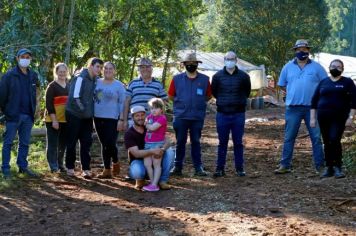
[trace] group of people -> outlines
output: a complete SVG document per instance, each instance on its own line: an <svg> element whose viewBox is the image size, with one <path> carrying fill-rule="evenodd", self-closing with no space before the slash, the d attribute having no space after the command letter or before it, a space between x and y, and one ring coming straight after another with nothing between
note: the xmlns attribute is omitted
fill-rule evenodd
<svg viewBox="0 0 356 236"><path fill-rule="evenodd" d="M57 63L54 68L54 79L46 89L46 110L45 119L47 134L46 155L51 172L64 172L71 176L75 176L76 145L79 139L80 147L80 159L83 177L89 179L94 177L90 167L91 158L90 153L94 125L100 142L104 168L97 178L111 178L119 175L120 171L117 144L118 132L125 132L124 142L129 156L129 169L128 176L136 181L135 188L147 191L157 191L161 189L169 189L168 180L170 175L182 176L186 150L186 145L189 133L191 148L190 154L193 162L195 176L208 176L203 164L200 141L207 107L207 101L214 97L217 105L216 126L219 142L217 150L216 168L213 177L217 178L225 175L225 169L229 137L231 132L233 145L236 176L245 177L243 136L244 132L246 104L251 91L251 83L249 75L237 66L237 55L231 51L225 54L223 68L215 74L210 82L209 77L199 72L197 68L202 61L198 60L195 53L188 53L182 61L185 71L173 77L167 93L160 81L152 77L153 64L148 58L141 58L138 64L139 77L131 81L127 87L116 79L116 66L111 62L104 62L98 58L91 58L86 66L68 82L69 69L64 63ZM321 176L341 178L345 176L342 170L342 153L341 138L346 126L352 124L356 108L356 88L352 80L341 75L344 69L343 61L337 59L330 63L330 77L321 65L309 58L311 47L306 40L298 40L293 48L296 56L282 68L278 85L286 88L285 138L280 166L274 173L281 174L290 173L295 140L302 121L306 124L312 143L315 169L320 172L325 165L324 158L325 153L326 168ZM32 57L31 50L21 48L17 53L17 66L6 73L0 81L0 107L6 118L2 157L2 173L5 178L10 178L10 154L14 138L18 133L19 143L17 162L19 172L32 176L37 175L28 168L27 157L36 106L36 91L39 87L37 74L29 68ZM173 100L173 127L176 139L175 153L166 134L168 121L165 115L165 107L169 100ZM148 176L149 184L145 180Z"/></svg>

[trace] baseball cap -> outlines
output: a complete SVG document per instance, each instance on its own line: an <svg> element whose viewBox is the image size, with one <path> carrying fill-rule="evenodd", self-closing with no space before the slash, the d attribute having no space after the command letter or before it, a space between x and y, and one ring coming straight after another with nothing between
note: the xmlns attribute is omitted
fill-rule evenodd
<svg viewBox="0 0 356 236"><path fill-rule="evenodd" d="M27 48L23 48L19 50L18 51L16 55L18 57L25 54L30 54L28 55L32 56L32 52L28 49Z"/></svg>
<svg viewBox="0 0 356 236"><path fill-rule="evenodd" d="M132 115L133 114L140 112L145 112L146 114L146 111L144 107L139 105L135 106L133 106L130 111Z"/></svg>

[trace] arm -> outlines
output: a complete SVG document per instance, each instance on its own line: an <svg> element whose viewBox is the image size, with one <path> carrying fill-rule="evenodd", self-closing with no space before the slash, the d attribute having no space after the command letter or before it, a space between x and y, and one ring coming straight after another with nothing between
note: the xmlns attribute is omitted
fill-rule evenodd
<svg viewBox="0 0 356 236"><path fill-rule="evenodd" d="M316 109L311 109L310 112L310 125L313 129L316 125Z"/></svg>
<svg viewBox="0 0 356 236"><path fill-rule="evenodd" d="M162 125L158 122L156 122L152 124L146 124L146 127L148 131L155 131L161 127Z"/></svg>
<svg viewBox="0 0 356 236"><path fill-rule="evenodd" d="M245 84L246 88L245 86L246 97L247 99L250 95L251 91L251 82L250 77L247 73L247 77L245 81Z"/></svg>
<svg viewBox="0 0 356 236"><path fill-rule="evenodd" d="M351 104L351 108L348 119L346 123L346 125L352 125L354 116L355 116L356 112L356 87L353 81L351 81L350 92Z"/></svg>
<svg viewBox="0 0 356 236"><path fill-rule="evenodd" d="M209 101L212 97L212 91L211 84L208 78L208 84L206 94L206 101Z"/></svg>
<svg viewBox="0 0 356 236"><path fill-rule="evenodd" d="M120 95L119 99L120 107L119 109L120 113L118 118L119 118L117 125L117 131L123 131L125 130L124 123L124 116L125 118L124 111L125 107L126 95L125 96L126 91L124 86L120 81L120 89L119 93Z"/></svg>
<svg viewBox="0 0 356 236"><path fill-rule="evenodd" d="M129 152L136 158L142 159L146 157L157 156L161 156L163 154L163 150L161 148L157 148L145 150L141 150L137 147L139 146L133 146L128 149Z"/></svg>
<svg viewBox="0 0 356 236"><path fill-rule="evenodd" d="M172 79L170 84L168 92L168 96L169 100L172 100L173 102L175 95L175 90L174 79Z"/></svg>
<svg viewBox="0 0 356 236"><path fill-rule="evenodd" d="M76 102L77 105L81 111L84 111L85 110L84 106L81 101L80 98L80 94L83 78L79 76L78 76L76 80L75 86L74 89L74 93L73 97Z"/></svg>
<svg viewBox="0 0 356 236"><path fill-rule="evenodd" d="M0 81L0 109L4 112L3 110L7 102L8 92L8 76L5 74Z"/></svg>
<svg viewBox="0 0 356 236"><path fill-rule="evenodd" d="M126 96L126 98L124 104L123 114L122 118L120 115L120 119L123 119L123 128L126 129L127 129L128 125L128 119L129 109L131 101L131 96Z"/></svg>
<svg viewBox="0 0 356 236"><path fill-rule="evenodd" d="M47 88L45 95L45 99L46 109L52 121L52 126L54 129L58 129L59 127L58 121L57 120L54 106L53 101L54 103L54 90L52 84L50 84Z"/></svg>
<svg viewBox="0 0 356 236"><path fill-rule="evenodd" d="M211 88L212 94L216 99L218 95L218 81L217 74L214 74L212 78Z"/></svg>

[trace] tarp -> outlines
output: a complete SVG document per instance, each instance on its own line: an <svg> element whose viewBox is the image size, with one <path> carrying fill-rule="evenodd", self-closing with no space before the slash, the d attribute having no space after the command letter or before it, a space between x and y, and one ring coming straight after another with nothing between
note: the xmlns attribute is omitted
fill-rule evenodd
<svg viewBox="0 0 356 236"><path fill-rule="evenodd" d="M345 56L333 54L325 53L316 53L312 58L323 66L328 73L329 71L329 66L331 61L335 59L340 59L344 64L344 70L343 75L347 77L352 77L350 78L356 79L356 57Z"/></svg>
<svg viewBox="0 0 356 236"><path fill-rule="evenodd" d="M197 55L197 59L203 61L199 65L198 69L205 74L211 78L216 72L224 67L224 57L225 53L217 52L209 52L195 51L196 55ZM265 69L264 65L258 66L255 65L240 58L237 58L237 66L242 70L247 72L250 76L252 89L259 89L267 86L267 81L265 73ZM179 60L182 60L186 54L192 52L191 50L178 50L178 56Z"/></svg>

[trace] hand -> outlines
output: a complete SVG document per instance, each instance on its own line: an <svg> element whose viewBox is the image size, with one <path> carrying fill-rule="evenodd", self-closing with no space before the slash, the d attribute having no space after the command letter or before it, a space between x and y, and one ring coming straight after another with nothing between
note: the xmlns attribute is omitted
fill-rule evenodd
<svg viewBox="0 0 356 236"><path fill-rule="evenodd" d="M82 113L85 109L82 103L79 98L76 98L75 100L77 105L79 108Z"/></svg>
<svg viewBox="0 0 356 236"><path fill-rule="evenodd" d="M122 120L119 120L117 124L117 131L124 131L124 124Z"/></svg>
<svg viewBox="0 0 356 236"><path fill-rule="evenodd" d="M353 124L353 119L349 117L346 121L346 124L344 125L348 126L352 126Z"/></svg>
<svg viewBox="0 0 356 236"><path fill-rule="evenodd" d="M316 126L316 119L314 118L313 120L311 117L310 122L310 127L315 128Z"/></svg>
<svg viewBox="0 0 356 236"><path fill-rule="evenodd" d="M52 121L52 127L57 130L59 129L59 125L58 121Z"/></svg>
<svg viewBox="0 0 356 236"><path fill-rule="evenodd" d="M123 124L123 131L126 131L128 128L128 121L127 120L125 121L124 119Z"/></svg>
<svg viewBox="0 0 356 236"><path fill-rule="evenodd" d="M163 150L160 148L154 148L156 149L151 149L152 155L155 156L161 156L163 154Z"/></svg>

